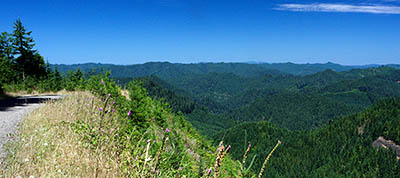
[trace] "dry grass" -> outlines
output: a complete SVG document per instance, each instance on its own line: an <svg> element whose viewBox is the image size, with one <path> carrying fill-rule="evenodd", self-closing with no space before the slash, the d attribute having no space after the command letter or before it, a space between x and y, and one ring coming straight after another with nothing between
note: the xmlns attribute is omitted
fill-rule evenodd
<svg viewBox="0 0 400 178"><path fill-rule="evenodd" d="M7 92L5 93L9 96L15 97L20 96L30 95L29 96L33 95L37 96L42 95L64 95L70 93L72 92L70 92L65 90L61 90L57 92L43 92L41 93L37 91L36 90L31 92L31 93L26 92L28 91L21 91L23 90L16 92Z"/></svg>
<svg viewBox="0 0 400 178"><path fill-rule="evenodd" d="M84 146L85 144L80 141L80 136L71 128L70 124L90 113L84 109L87 104L91 94L79 92L81 93L73 93L62 100L58 101L51 101L42 107L28 115L21 123L18 135L18 141L11 143L7 146L10 152L10 156L6 160L6 167L1 170L3 177L18 177L16 176L27 177L31 176L38 177L121 177L122 175L117 163L105 152L94 151ZM75 114L80 113L80 115Z"/></svg>

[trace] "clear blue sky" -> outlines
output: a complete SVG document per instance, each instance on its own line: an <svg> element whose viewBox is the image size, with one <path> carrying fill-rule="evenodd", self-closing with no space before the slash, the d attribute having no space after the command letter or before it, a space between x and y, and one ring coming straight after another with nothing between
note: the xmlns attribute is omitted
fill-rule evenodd
<svg viewBox="0 0 400 178"><path fill-rule="evenodd" d="M13 22L19 17L27 29L33 31L32 35L36 42L36 49L51 63L66 64L92 62L123 64L145 63L149 61L192 62L240 62L247 61L313 63L329 61L342 64L400 63L400 0L348 0L344 1L314 0L245 0L241 1L227 0L154 0L109 1L69 0L2 0L0 15L0 31L12 31Z"/></svg>

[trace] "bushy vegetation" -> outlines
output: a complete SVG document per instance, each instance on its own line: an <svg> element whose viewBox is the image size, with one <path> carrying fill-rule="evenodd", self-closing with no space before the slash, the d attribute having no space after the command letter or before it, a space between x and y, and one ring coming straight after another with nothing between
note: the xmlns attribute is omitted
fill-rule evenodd
<svg viewBox="0 0 400 178"><path fill-rule="evenodd" d="M182 116L172 114L169 108L164 104L147 96L147 91L135 82L129 83L127 88L129 92L129 98L125 98L120 94L120 90L114 82L105 77L95 76L88 80L88 86L96 96L97 101L92 100L92 104L96 102L96 106L93 110L99 114L94 117L100 117L99 124L90 119L89 120L76 122L74 126L79 133L89 145L95 148L103 147L101 145L114 145L113 152L117 154L118 162L121 162L123 172L129 177L147 177L151 176L172 177L178 174L190 177L201 177L214 159L212 152L208 152L211 148L191 127ZM119 117L111 117L116 113ZM234 170L231 166L228 171ZM224 174L229 175L226 171Z"/></svg>

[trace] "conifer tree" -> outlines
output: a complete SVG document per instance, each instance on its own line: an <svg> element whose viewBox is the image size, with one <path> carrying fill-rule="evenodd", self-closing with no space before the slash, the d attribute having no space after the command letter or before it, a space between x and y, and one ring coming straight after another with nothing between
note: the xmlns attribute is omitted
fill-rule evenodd
<svg viewBox="0 0 400 178"><path fill-rule="evenodd" d="M13 39L12 39L10 34L6 32L2 32L0 35L0 57L3 56L7 58L8 60L12 60L15 53L15 48L13 48L13 42L12 44Z"/></svg>
<svg viewBox="0 0 400 178"><path fill-rule="evenodd" d="M14 39L13 40L13 45L15 49L15 54L19 55L15 60L19 71L22 75L24 82L26 76L31 76L37 79L41 77L46 75L45 63L43 58L37 51L33 49L35 45L32 37L30 37L32 32L26 30L22 23L18 18L14 24L14 30L12 35Z"/></svg>
<svg viewBox="0 0 400 178"><path fill-rule="evenodd" d="M13 60L14 48L13 48L11 35L6 32L2 32L0 35L0 83L3 84L9 83L15 80L17 75L15 69L14 61Z"/></svg>
<svg viewBox="0 0 400 178"><path fill-rule="evenodd" d="M60 90L64 87L62 86L63 80L63 78L62 78L57 66L56 66L54 70L54 72L49 73L52 75L50 75L51 77L50 78L51 82L50 82L52 86L51 85L52 91L54 91L55 92Z"/></svg>
<svg viewBox="0 0 400 178"><path fill-rule="evenodd" d="M13 59L13 55L15 51L12 44L12 40L13 40L10 35L6 32L2 32L0 35L0 83L5 84L15 80L17 75L15 69L15 67Z"/></svg>

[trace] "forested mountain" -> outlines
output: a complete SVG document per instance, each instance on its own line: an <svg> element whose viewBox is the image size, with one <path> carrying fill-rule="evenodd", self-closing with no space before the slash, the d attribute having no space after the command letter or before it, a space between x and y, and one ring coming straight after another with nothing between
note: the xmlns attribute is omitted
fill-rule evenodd
<svg viewBox="0 0 400 178"><path fill-rule="evenodd" d="M346 66L329 62L322 64L317 63L315 64L305 64L283 63L259 63L255 64L239 63L200 63L186 64L163 62L149 62L144 64L124 65L105 64L95 63L89 63L68 65L62 64L53 64L50 66L54 69L56 65L60 71L64 72L72 70L74 71L79 68L86 73L90 73L94 69L98 72L102 70L107 70L114 71L112 76L116 78L125 78L140 77L154 75L159 77L165 80L165 79L193 74L225 73L231 73L243 77L250 77L261 76L265 74L283 74L302 75L300 76L308 75L324 71L328 69L339 72L344 71L348 71L352 69L362 69L374 67L379 67L379 65L368 65ZM395 68L400 68L400 66L396 64L388 64L388 66Z"/></svg>
<svg viewBox="0 0 400 178"><path fill-rule="evenodd" d="M282 140L282 144L274 154L270 161L265 177L400 177L400 163L396 158L396 151L388 149L377 149L372 146L374 140L381 136L386 139L398 144L400 143L400 98L382 100L366 110L366 111L336 120L322 128L310 131L291 131L277 127L269 122L264 121L242 124L222 132L214 136L215 141L223 139L225 143L232 145L231 153L234 158L241 160L246 148L245 143L250 142L252 146L249 154L249 158L257 155L253 169L258 171L267 153L275 144L278 139Z"/></svg>
<svg viewBox="0 0 400 178"><path fill-rule="evenodd" d="M216 133L246 122L267 121L282 129L295 130L308 130L317 129L339 118L362 111L369 106L385 98L396 96L400 96L400 70L386 66L361 69L354 69L330 63L326 64L304 65L287 64L282 66L289 66L301 71L308 67L313 69L319 66L318 70L324 68L329 69L308 75L295 75L279 72L274 69L266 71L261 70L268 64L232 64L228 63L182 64L160 63L145 63L147 64L127 66L86 64L81 66L83 71L91 71L90 67L98 68L102 66L106 70L110 69L114 76L122 85L135 77L153 98L163 99L171 106L175 112L182 112L195 128L205 135L212 136ZM130 73L128 78L119 78L115 76L125 77ZM281 71L289 70L281 67ZM62 66L57 66L62 70Z"/></svg>
<svg viewBox="0 0 400 178"><path fill-rule="evenodd" d="M187 93L172 86L155 76L150 76L148 77L140 77L135 79L136 82L141 86L146 89L147 93L155 99L161 99L168 103L172 109L176 112L181 112L185 114L187 114L191 113L194 109L199 107L199 105L195 103Z"/></svg>
<svg viewBox="0 0 400 178"><path fill-rule="evenodd" d="M361 111L372 104L386 97L400 96L400 70L388 67L380 67L364 69L354 69L344 72L336 72L332 70L327 70L310 75L298 76L287 74L267 74L255 77L244 77L229 73L211 73L199 75L195 74L169 78L165 81L156 76L138 78L153 98L164 98L166 102L170 104L174 110L183 112L191 123L204 134L209 135L241 123L264 120L272 122L278 126L292 130L303 130L319 128L334 119Z"/></svg>
<svg viewBox="0 0 400 178"><path fill-rule="evenodd" d="M323 64L315 63L317 64L296 64L288 62L289 63L276 63L268 64L270 63L265 63L259 64L268 69L277 69L283 72L295 75L307 75L323 71L329 69L336 71L347 71L356 68L364 68L373 67L369 65L363 66L347 66L336 64L330 62Z"/></svg>
<svg viewBox="0 0 400 178"><path fill-rule="evenodd" d="M212 134L211 128L215 131L218 125L224 126L225 124L215 124L216 121L221 122L229 121L230 124L252 121L267 120L279 126L293 130L300 130L317 128L336 118L361 111L370 105L384 98L394 96L400 96L400 85L397 80L400 80L400 70L387 67L378 67L380 68L356 69L346 72L337 72L328 70L311 75L304 76L282 75L278 76L266 75L261 77L247 78L241 78L232 74L219 74L200 76L196 76L176 79L174 86L179 87L193 97L194 101L208 108L213 113L201 112L193 113L188 116L189 120L199 129L204 131L204 133ZM198 122L202 124L195 124Z"/></svg>
<svg viewBox="0 0 400 178"><path fill-rule="evenodd" d="M79 68L87 73L91 73L95 69L98 73L102 70L107 71L109 70L112 71L112 77L119 78L128 78L148 76L152 75L157 76L165 80L172 78L190 75L198 75L212 73L233 73L240 76L247 77L251 77L258 76L266 74L281 74L282 72L272 69L267 69L262 66L242 63L207 63L185 64L174 63L164 62L149 62L144 64L126 65L100 64L90 63L82 64L66 65L62 64L56 65L52 65L52 67L57 66L60 71L64 71L75 70Z"/></svg>
<svg viewBox="0 0 400 178"><path fill-rule="evenodd" d="M195 127L205 134L207 132L214 133L222 129L226 129L235 126L235 121L229 119L216 114L212 114L212 111L208 108L219 104L211 100L207 105L203 105L195 101L193 96L182 90L176 88L163 81L155 76L150 76L148 77L141 77L134 79L141 86L146 89L147 93L153 98L162 100L170 105L173 110L177 113L182 112Z"/></svg>

